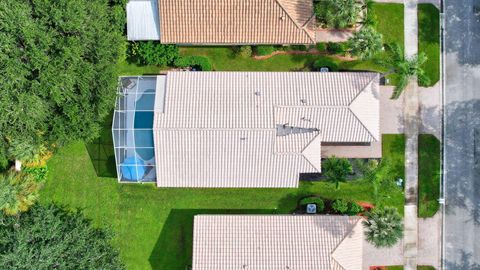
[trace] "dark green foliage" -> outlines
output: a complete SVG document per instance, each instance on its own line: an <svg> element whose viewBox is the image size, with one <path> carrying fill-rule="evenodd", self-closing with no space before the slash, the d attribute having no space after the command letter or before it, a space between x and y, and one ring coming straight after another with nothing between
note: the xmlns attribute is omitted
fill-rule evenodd
<svg viewBox="0 0 480 270"><path fill-rule="evenodd" d="M329 71L338 71L338 66L336 62L333 59L325 57L321 57L323 58L320 58L313 63L313 66L314 70L318 71L323 67L328 67L329 69Z"/></svg>
<svg viewBox="0 0 480 270"><path fill-rule="evenodd" d="M348 212L349 208L348 202L345 201L341 199L336 199L332 204L332 209L337 213L341 214L345 214Z"/></svg>
<svg viewBox="0 0 480 270"><path fill-rule="evenodd" d="M349 161L345 158L338 158L334 156L328 158L322 162L322 174L326 177L328 181L333 182L338 190L339 187L339 183L345 181L347 176L353 172L352 166Z"/></svg>
<svg viewBox="0 0 480 270"><path fill-rule="evenodd" d="M0 4L0 82L2 93L0 100L2 111L0 115L0 145L9 152L3 153L13 160L22 149L37 148L41 145L49 146L53 144L60 145L77 140L91 140L98 135L101 121L113 107L117 82L115 67L120 51L119 46L123 40L121 33L117 30L118 24L107 1L99 0L57 0L54 4L50 1L2 0Z"/></svg>
<svg viewBox="0 0 480 270"><path fill-rule="evenodd" d="M307 51L308 49L309 48L305 45L291 45L290 48L290 50L299 51Z"/></svg>
<svg viewBox="0 0 480 270"><path fill-rule="evenodd" d="M255 53L256 55L261 56L269 55L275 51L276 51L276 48L274 46L270 45L258 45L260 46L255 46Z"/></svg>
<svg viewBox="0 0 480 270"><path fill-rule="evenodd" d="M324 43L318 43L317 42L316 47L319 52L323 52L327 50L327 45Z"/></svg>
<svg viewBox="0 0 480 270"><path fill-rule="evenodd" d="M171 65L179 56L179 48L175 45L168 45L162 44L158 41L141 41L139 42L132 42L129 44L128 53L129 60L140 65L155 65L164 66Z"/></svg>
<svg viewBox="0 0 480 270"><path fill-rule="evenodd" d="M328 42L326 46L327 51L332 54L339 54L345 52L345 46L341 43Z"/></svg>
<svg viewBox="0 0 480 270"><path fill-rule="evenodd" d="M346 28L353 26L357 21L357 19L361 10L361 6L354 0L315 0L315 14L318 21L325 26L329 28L335 28L339 29Z"/></svg>
<svg viewBox="0 0 480 270"><path fill-rule="evenodd" d="M301 199L299 203L300 205L304 206L308 204L316 204L317 210L318 213L323 212L324 208L325 208L325 204L322 198L318 197L306 197L302 199Z"/></svg>
<svg viewBox="0 0 480 270"><path fill-rule="evenodd" d="M32 176L37 182L41 182L45 181L48 174L48 167L46 166L39 166L37 167L27 167L23 168L23 172Z"/></svg>
<svg viewBox="0 0 480 270"><path fill-rule="evenodd" d="M363 221L365 232L366 240L371 243L377 248L386 247L391 247L395 245L403 236L403 225L402 218L398 212L396 208L390 207L386 207L384 208L376 208L371 212L367 213L367 220Z"/></svg>
<svg viewBox="0 0 480 270"><path fill-rule="evenodd" d="M348 42L351 54L360 58L361 59L367 59L371 58L376 54L382 50L383 44L383 36L379 33L373 28L368 26L364 26L360 31L355 32L351 38L349 38Z"/></svg>
<svg viewBox="0 0 480 270"><path fill-rule="evenodd" d="M212 70L212 66L209 59L207 57L203 56L184 56L177 59L174 64L175 66L183 68L190 67L194 68L197 70L206 71L210 71Z"/></svg>
<svg viewBox="0 0 480 270"><path fill-rule="evenodd" d="M351 215L356 215L362 212L363 210L363 208L358 204L354 202L350 202L348 208L348 214Z"/></svg>
<svg viewBox="0 0 480 270"><path fill-rule="evenodd" d="M34 176L27 173L21 173L10 171L4 174L0 174L0 210L7 215L16 215L21 212L27 211L31 205L35 203L38 198L38 193L41 186L41 183L34 178Z"/></svg>
<svg viewBox="0 0 480 270"><path fill-rule="evenodd" d="M99 229L93 227L90 221L85 219L79 212L71 213L61 208L53 205L47 206L36 205L27 212L17 217L0 216L0 265L6 269L106 269L125 269L124 264L120 261L118 253L111 245L111 235Z"/></svg>

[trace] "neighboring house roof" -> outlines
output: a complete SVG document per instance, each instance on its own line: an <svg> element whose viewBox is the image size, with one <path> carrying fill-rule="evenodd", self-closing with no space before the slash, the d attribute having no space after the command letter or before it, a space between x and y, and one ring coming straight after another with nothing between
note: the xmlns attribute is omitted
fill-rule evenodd
<svg viewBox="0 0 480 270"><path fill-rule="evenodd" d="M365 143L378 141L380 137L379 123L378 74L374 73L267 72L168 72L167 77L162 110L156 110L154 122L154 135L158 186L177 187L298 187L299 173L314 173L321 171L321 142Z"/></svg>
<svg viewBox="0 0 480 270"><path fill-rule="evenodd" d="M158 0L162 43L190 44L315 44L315 36L311 28L314 17L312 0L187 0Z"/></svg>
<svg viewBox="0 0 480 270"><path fill-rule="evenodd" d="M363 230L360 217L312 215L308 216L278 215L196 215L194 219L193 248L193 255L192 270L229 270L250 269L263 270L280 269L303 270L355 270L362 269L363 241Z"/></svg>
<svg viewBox="0 0 480 270"><path fill-rule="evenodd" d="M159 20L158 7L157 0L131 0L126 4L127 26L127 40L159 40L160 38Z"/></svg>

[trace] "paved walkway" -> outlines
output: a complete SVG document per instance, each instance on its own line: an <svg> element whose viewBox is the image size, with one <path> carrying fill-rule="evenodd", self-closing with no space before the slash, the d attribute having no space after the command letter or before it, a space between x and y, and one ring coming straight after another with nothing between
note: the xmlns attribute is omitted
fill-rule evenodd
<svg viewBox="0 0 480 270"><path fill-rule="evenodd" d="M404 114L406 141L405 164L405 173L406 177L405 186L405 197L404 238L403 244L404 266L404 270L416 270L417 266L418 246L418 220L417 216L418 188L418 138L420 122L419 99L418 86L416 81L412 80L404 92L405 104ZM418 52L418 31L417 0L405 0L404 5L404 19L405 53L405 57L414 57Z"/></svg>

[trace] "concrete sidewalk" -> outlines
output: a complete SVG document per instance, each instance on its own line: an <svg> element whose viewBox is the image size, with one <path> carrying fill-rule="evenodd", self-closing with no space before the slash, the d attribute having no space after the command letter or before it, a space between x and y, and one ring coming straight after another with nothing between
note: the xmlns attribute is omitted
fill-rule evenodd
<svg viewBox="0 0 480 270"><path fill-rule="evenodd" d="M418 86L416 80L412 80L404 92L405 103L404 114L406 141L405 158L405 174L406 178L405 185L405 201L404 236L403 246L404 264L404 270L417 270L418 240L418 213L417 209L418 195L418 140L420 121L419 99ZM418 54L418 29L417 0L405 0L404 5L404 25L405 47L405 56L409 58Z"/></svg>

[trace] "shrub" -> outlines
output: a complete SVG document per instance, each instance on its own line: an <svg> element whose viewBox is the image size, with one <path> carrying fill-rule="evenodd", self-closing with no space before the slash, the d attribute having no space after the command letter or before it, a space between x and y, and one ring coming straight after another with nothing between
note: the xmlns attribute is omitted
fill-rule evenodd
<svg viewBox="0 0 480 270"><path fill-rule="evenodd" d="M313 64L313 68L318 71L323 67L328 67L330 71L337 71L338 69L338 65L330 58L326 57L322 57L314 62Z"/></svg>
<svg viewBox="0 0 480 270"><path fill-rule="evenodd" d="M317 197L307 197L300 200L300 205L304 206L308 204L316 204L317 208L317 212L323 212L323 211L325 207L324 201L321 198Z"/></svg>
<svg viewBox="0 0 480 270"><path fill-rule="evenodd" d="M350 202L349 204L348 213L350 215L356 215L362 212L363 210L363 208L358 204L354 202Z"/></svg>
<svg viewBox="0 0 480 270"><path fill-rule="evenodd" d="M276 48L274 46L268 45L260 45L255 47L255 54L259 56L269 55L276 51Z"/></svg>
<svg viewBox="0 0 480 270"><path fill-rule="evenodd" d="M290 46L291 50L298 51L307 51L308 49L309 48L305 45L292 45Z"/></svg>
<svg viewBox="0 0 480 270"><path fill-rule="evenodd" d="M341 43L328 42L326 46L327 51L332 54L339 54L344 52L344 48Z"/></svg>
<svg viewBox="0 0 480 270"><path fill-rule="evenodd" d="M251 57L252 55L252 47L250 46L240 46L238 50L238 54L243 57Z"/></svg>
<svg viewBox="0 0 480 270"><path fill-rule="evenodd" d="M319 52L323 52L326 51L327 47L325 43L318 43L317 42L316 47Z"/></svg>
<svg viewBox="0 0 480 270"><path fill-rule="evenodd" d="M128 53L129 60L140 65L158 65L162 66L171 65L179 56L179 48L175 45L169 45L161 44L157 41L141 41L139 42L132 42L129 44Z"/></svg>
<svg viewBox="0 0 480 270"><path fill-rule="evenodd" d="M46 166L39 166L37 167L27 167L23 168L23 172L30 175L38 182L42 182L46 179L48 172L48 167Z"/></svg>
<svg viewBox="0 0 480 270"><path fill-rule="evenodd" d="M210 61L207 57L203 56L185 56L183 57L177 58L174 63L175 66L183 68L190 67L203 71L210 71L212 70L212 66Z"/></svg>
<svg viewBox="0 0 480 270"><path fill-rule="evenodd" d="M356 22L358 17L361 10L361 5L355 0L317 0L315 4L314 12L319 22L328 27L333 28L347 28L353 26Z"/></svg>
<svg viewBox="0 0 480 270"><path fill-rule="evenodd" d="M332 207L332 209L336 212L340 214L344 214L347 213L348 209L349 209L348 204L349 203L341 199L337 199L333 202Z"/></svg>
<svg viewBox="0 0 480 270"><path fill-rule="evenodd" d="M363 225L365 229L366 240L371 243L377 248L384 247L391 247L395 245L403 236L403 229L402 218L398 212L396 208L387 207L379 209L377 208L371 212L367 213L367 220L363 221Z"/></svg>
<svg viewBox="0 0 480 270"><path fill-rule="evenodd" d="M27 211L38 199L38 192L41 186L41 184L34 179L34 176L26 173L8 172L8 173L0 175L0 208L6 215L17 215L18 213Z"/></svg>

